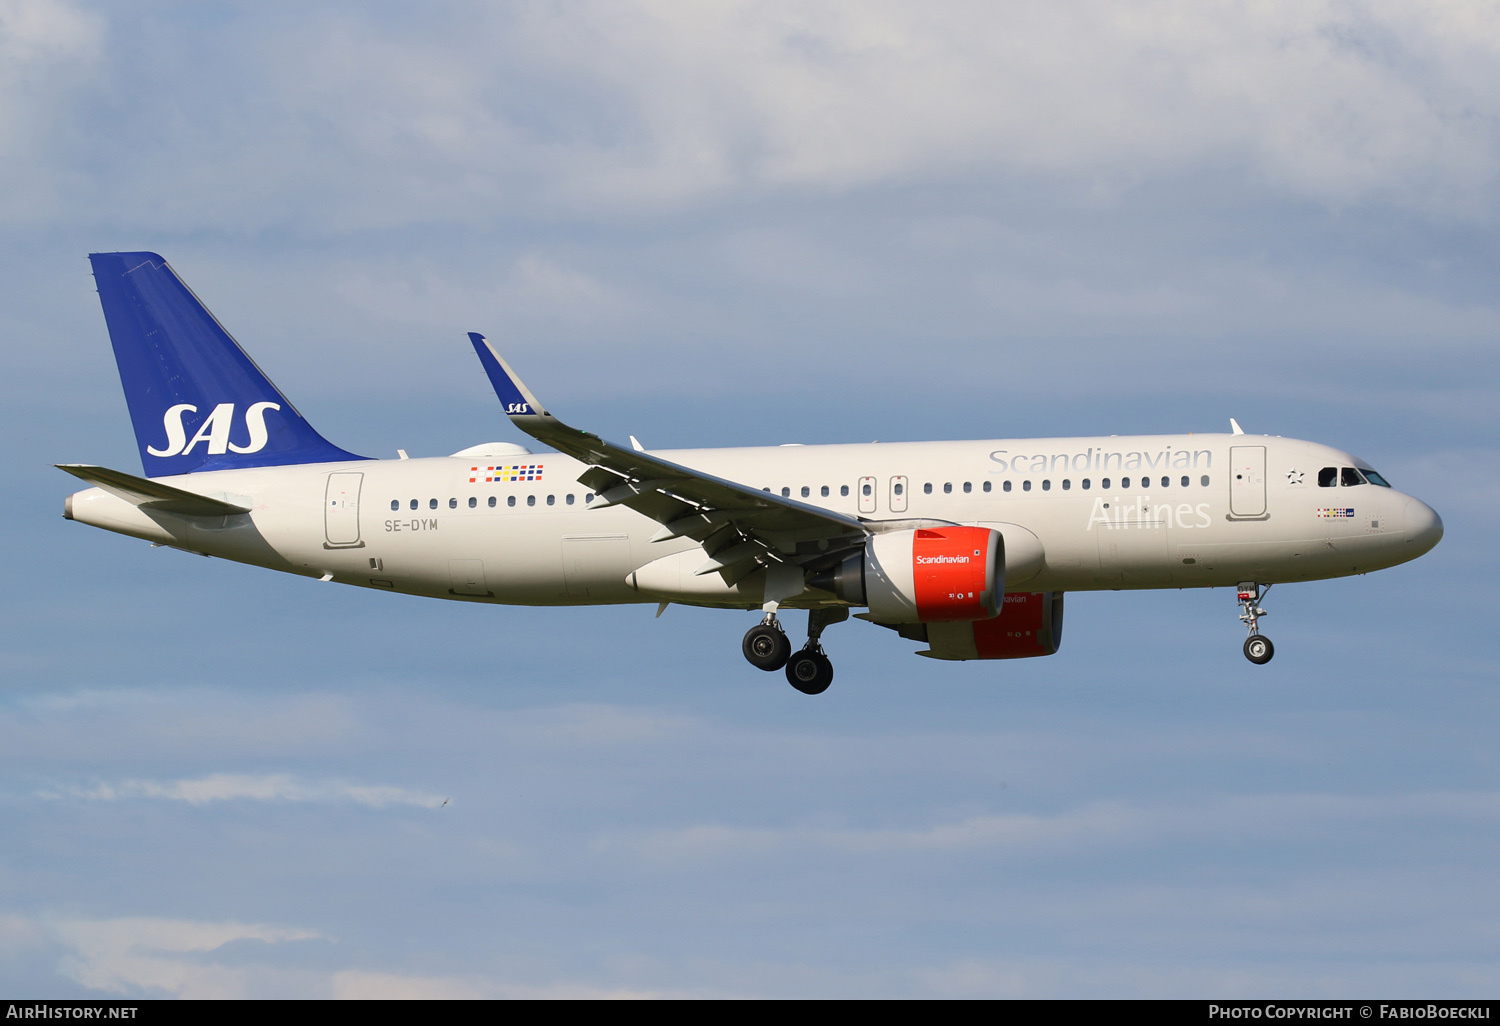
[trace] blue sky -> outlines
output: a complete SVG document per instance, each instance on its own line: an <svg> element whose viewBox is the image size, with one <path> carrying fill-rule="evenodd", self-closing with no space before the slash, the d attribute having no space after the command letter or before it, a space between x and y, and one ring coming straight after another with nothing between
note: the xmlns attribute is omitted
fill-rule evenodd
<svg viewBox="0 0 1500 1026"><path fill-rule="evenodd" d="M1496 680L1497 333L1500 16L1482 3L1046 4L573 3L569 4L101 4L0 0L0 343L7 580L0 626L0 992L29 996L1493 996L1500 970L1500 772ZM750 615L696 610L483 608L365 593L169 551L62 521L63 461L139 467L85 253L114 248L161 251L321 432L357 453L433 455L516 434L503 421L463 334L486 331L549 406L574 424L655 447L1218 430L1228 424L1348 447L1443 514L1447 537L1422 560L1368 577L1276 588L1267 604L1276 661L1251 667L1228 591L1072 594L1060 654L1003 664L933 664L892 634L851 621L824 637L839 676L816 700L746 666L736 650Z"/></svg>

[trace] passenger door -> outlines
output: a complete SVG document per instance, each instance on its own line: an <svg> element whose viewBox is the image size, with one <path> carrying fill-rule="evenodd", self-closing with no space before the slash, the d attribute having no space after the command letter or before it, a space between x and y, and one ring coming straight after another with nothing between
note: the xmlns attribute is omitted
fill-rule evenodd
<svg viewBox="0 0 1500 1026"><path fill-rule="evenodd" d="M359 498L363 474L358 472L341 472L328 475L325 496L325 549L362 547L359 526Z"/></svg>
<svg viewBox="0 0 1500 1026"><path fill-rule="evenodd" d="M1266 458L1266 446L1235 446L1230 448L1230 515L1239 518L1260 518L1265 516L1267 507L1265 478Z"/></svg>

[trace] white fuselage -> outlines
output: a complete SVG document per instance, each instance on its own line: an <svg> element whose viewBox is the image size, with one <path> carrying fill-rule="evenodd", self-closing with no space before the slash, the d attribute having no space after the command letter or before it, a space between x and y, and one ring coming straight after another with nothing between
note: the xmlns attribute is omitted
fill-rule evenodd
<svg viewBox="0 0 1500 1026"><path fill-rule="evenodd" d="M1430 549L1442 531L1434 511L1410 495L1372 484L1319 486L1320 469L1367 466L1328 446L1277 437L1242 435L1170 435L680 450L656 454L690 468L874 522L928 520L994 527L1005 535L1005 586L1009 592L1212 586L1309 580L1361 573L1405 562ZM211 519L145 511L96 487L69 497L69 516L94 526L201 553L348 584L438 598L534 605L674 601L759 608L760 595L718 580L633 573L680 552L687 568L700 565L704 554L687 537L651 543L661 525L624 506L586 510L590 491L575 481L588 467L556 452L521 455L515 446L477 447L452 457L303 465L201 473L159 479L176 487L251 508L247 514ZM810 592L790 606L827 602L826 593Z"/></svg>

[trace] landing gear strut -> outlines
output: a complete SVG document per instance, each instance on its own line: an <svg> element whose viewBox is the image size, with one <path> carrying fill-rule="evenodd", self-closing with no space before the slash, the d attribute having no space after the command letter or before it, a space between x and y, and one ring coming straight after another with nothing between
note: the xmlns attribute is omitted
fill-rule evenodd
<svg viewBox="0 0 1500 1026"><path fill-rule="evenodd" d="M1253 663L1260 665L1269 662L1274 654L1274 647L1271 641L1258 632L1258 617L1268 615L1265 609L1259 607L1259 602L1264 595L1268 593L1272 586L1267 584L1263 592L1256 582L1241 582L1238 586L1238 601L1241 608L1240 619L1246 624L1249 635L1243 647L1244 656Z"/></svg>
<svg viewBox="0 0 1500 1026"><path fill-rule="evenodd" d="M808 639L803 648L791 656L786 665L786 675L789 683L797 690L805 694L820 694L827 690L833 679L833 668L820 643L821 632L830 625L847 619L850 613L846 607L837 607L832 609L818 608L811 610L809 616Z"/></svg>

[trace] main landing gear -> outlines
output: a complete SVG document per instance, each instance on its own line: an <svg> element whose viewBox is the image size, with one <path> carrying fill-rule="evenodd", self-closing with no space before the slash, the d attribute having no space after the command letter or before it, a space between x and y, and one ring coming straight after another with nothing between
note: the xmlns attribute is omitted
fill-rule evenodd
<svg viewBox="0 0 1500 1026"><path fill-rule="evenodd" d="M1274 654L1274 646L1270 640L1259 633L1258 626L1259 617L1268 615L1265 609L1259 607L1259 600L1272 589L1270 584L1262 591L1256 582L1241 582L1238 586L1238 602L1241 607L1240 620L1246 624L1249 635L1242 648L1246 658L1259 666L1270 661Z"/></svg>
<svg viewBox="0 0 1500 1026"><path fill-rule="evenodd" d="M784 668L788 682L797 690L805 694L819 694L827 690L833 679L833 668L819 641L822 632L827 626L849 618L848 608L838 607L833 609L813 609L809 616L808 641L795 653L774 611L769 611L761 623L750 629L743 638L742 649L746 659L757 668L768 671Z"/></svg>

